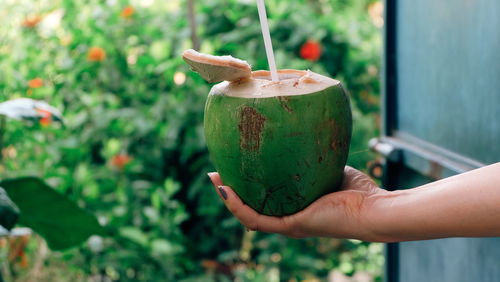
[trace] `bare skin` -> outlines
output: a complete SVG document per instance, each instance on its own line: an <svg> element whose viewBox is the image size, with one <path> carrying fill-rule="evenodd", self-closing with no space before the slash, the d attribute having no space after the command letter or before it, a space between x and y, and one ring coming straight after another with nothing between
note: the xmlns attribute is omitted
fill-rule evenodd
<svg viewBox="0 0 500 282"><path fill-rule="evenodd" d="M342 191L329 194L317 200L305 209L293 215L282 217L272 217L259 214L243 203L230 187L224 186L217 172L208 174L228 209L250 230L282 234L293 238L320 237L350 238L376 242L390 242L420 240L453 237L500 237L500 162L482 168L411 189L390 192L380 188L366 175L352 167L346 167Z"/></svg>

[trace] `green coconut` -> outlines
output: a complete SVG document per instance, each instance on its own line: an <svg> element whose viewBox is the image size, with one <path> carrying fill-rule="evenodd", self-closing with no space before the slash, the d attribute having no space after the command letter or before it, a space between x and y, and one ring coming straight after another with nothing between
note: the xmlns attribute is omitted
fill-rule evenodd
<svg viewBox="0 0 500 282"><path fill-rule="evenodd" d="M234 81L225 81L214 86L209 94L205 108L204 126L206 140L211 158L225 185L231 186L243 201L258 212L265 215L282 216L298 212L323 195L336 191L340 188L349 149L352 127L352 120L349 99L340 82L309 71L279 70L280 82L271 82L269 72L261 71L254 72L248 77Z"/></svg>

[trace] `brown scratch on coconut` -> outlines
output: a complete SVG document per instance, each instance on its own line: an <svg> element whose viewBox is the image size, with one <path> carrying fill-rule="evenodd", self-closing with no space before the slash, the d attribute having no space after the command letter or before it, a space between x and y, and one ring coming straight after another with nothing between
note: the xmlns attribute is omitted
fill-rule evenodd
<svg viewBox="0 0 500 282"><path fill-rule="evenodd" d="M337 136L342 135L340 131L342 130L335 121L336 120L330 120L328 121L327 122L327 128L331 130L332 135L330 144L330 148L334 151L342 150L343 149L347 146L346 142L343 141Z"/></svg>
<svg viewBox="0 0 500 282"><path fill-rule="evenodd" d="M293 110L288 104L288 103L290 100L290 98L286 96L279 96L277 97L279 101L281 106L288 112L290 113L294 111Z"/></svg>
<svg viewBox="0 0 500 282"><path fill-rule="evenodd" d="M240 133L240 148L250 151L258 151L260 147L261 143L262 133L266 119L266 118L257 112L254 108L250 107L244 107L241 112L240 117L239 129Z"/></svg>

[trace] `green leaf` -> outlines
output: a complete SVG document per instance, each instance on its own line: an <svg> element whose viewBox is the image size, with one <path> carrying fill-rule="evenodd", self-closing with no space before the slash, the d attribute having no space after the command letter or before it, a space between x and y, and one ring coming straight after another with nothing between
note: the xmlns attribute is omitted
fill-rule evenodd
<svg viewBox="0 0 500 282"><path fill-rule="evenodd" d="M160 256L166 256L175 255L181 253L184 249L182 245L173 243L167 240L163 239L156 239L151 242L151 250L153 255Z"/></svg>
<svg viewBox="0 0 500 282"><path fill-rule="evenodd" d="M8 196L4 189L3 190L0 186L0 225L9 230L15 225L18 219L19 215L19 211L18 207L14 204Z"/></svg>
<svg viewBox="0 0 500 282"><path fill-rule="evenodd" d="M83 243L91 234L105 235L104 229L99 224L95 216L80 208L74 203L61 194L55 191L41 180L33 177L26 177L22 178L10 179L0 182L0 186L6 190L13 202L17 204L21 212L19 223L31 228L36 232L45 238L50 248L54 250L59 250L68 248Z"/></svg>
<svg viewBox="0 0 500 282"><path fill-rule="evenodd" d="M177 193L180 189L180 184L174 181L173 179L169 178L165 181L164 186L165 190L168 197L170 198Z"/></svg>
<svg viewBox="0 0 500 282"><path fill-rule="evenodd" d="M119 234L123 237L128 239L142 246L146 246L148 243L148 236L143 232L137 228L133 227L123 227L119 229Z"/></svg>

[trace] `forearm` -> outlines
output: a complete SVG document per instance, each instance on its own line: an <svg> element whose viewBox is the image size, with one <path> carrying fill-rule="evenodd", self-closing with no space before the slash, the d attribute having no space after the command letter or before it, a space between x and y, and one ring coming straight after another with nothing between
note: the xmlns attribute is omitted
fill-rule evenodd
<svg viewBox="0 0 500 282"><path fill-rule="evenodd" d="M417 188L392 192L373 200L372 204L374 209L368 221L373 228L375 241L403 241L455 237L471 237L500 236L500 162L486 167L431 183Z"/></svg>

